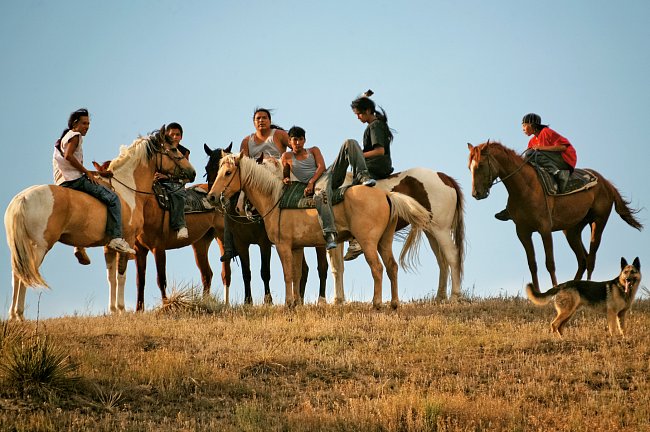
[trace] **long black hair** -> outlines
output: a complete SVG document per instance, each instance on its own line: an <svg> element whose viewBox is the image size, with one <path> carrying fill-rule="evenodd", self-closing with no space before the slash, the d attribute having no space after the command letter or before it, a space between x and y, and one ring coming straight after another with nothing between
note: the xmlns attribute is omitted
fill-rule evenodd
<svg viewBox="0 0 650 432"><path fill-rule="evenodd" d="M62 133L59 140L63 138L67 132L71 130L80 119L80 118L85 116L89 118L89 113L88 109L84 108L80 108L70 114L68 121L68 126Z"/></svg>
<svg viewBox="0 0 650 432"><path fill-rule="evenodd" d="M359 112L364 112L371 111L377 119L383 121L388 126L388 119L387 114L381 106L377 107L374 101L370 97L375 93L371 90L368 90L360 96L355 99L351 102L351 108ZM393 141L393 131L389 126L388 128L388 133L389 141Z"/></svg>

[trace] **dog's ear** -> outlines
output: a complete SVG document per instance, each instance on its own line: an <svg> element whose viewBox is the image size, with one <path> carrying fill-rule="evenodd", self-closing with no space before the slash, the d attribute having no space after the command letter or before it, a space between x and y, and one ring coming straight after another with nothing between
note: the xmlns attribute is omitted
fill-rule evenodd
<svg viewBox="0 0 650 432"><path fill-rule="evenodd" d="M638 270L640 271L640 261L638 257L636 257L633 262L633 266Z"/></svg>
<svg viewBox="0 0 650 432"><path fill-rule="evenodd" d="M623 257L621 257L621 269L624 269L628 264L625 258Z"/></svg>

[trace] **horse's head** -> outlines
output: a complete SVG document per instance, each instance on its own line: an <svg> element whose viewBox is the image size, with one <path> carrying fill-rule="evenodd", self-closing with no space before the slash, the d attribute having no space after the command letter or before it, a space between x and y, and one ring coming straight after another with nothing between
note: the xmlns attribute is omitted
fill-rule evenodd
<svg viewBox="0 0 650 432"><path fill-rule="evenodd" d="M231 154L232 148L233 143L231 142L227 148L223 149L218 148L213 150L206 144L204 144L204 150L209 158L207 163L205 167L205 175L208 185L208 189L211 188L217 176L218 171L221 159L227 154Z"/></svg>
<svg viewBox="0 0 650 432"><path fill-rule="evenodd" d="M472 177L472 196L478 200L489 197L490 189L496 179L497 173L493 166L494 164L487 148L489 142L475 146L468 142L469 156L469 167Z"/></svg>
<svg viewBox="0 0 650 432"><path fill-rule="evenodd" d="M156 155L156 171L167 175L173 178L182 179L186 179L190 182L193 182L196 176L196 171L187 158L185 158L178 148L173 145L170 138L166 134L166 128L164 124L160 130L150 136L152 148Z"/></svg>
<svg viewBox="0 0 650 432"><path fill-rule="evenodd" d="M208 194L208 200L213 204L218 202L222 197L229 198L237 192L241 190L241 179L240 164L244 156L241 154L222 154L217 174Z"/></svg>

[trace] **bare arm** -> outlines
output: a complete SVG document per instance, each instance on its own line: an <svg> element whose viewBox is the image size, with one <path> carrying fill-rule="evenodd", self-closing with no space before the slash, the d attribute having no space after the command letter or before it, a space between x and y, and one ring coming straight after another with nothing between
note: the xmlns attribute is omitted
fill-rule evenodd
<svg viewBox="0 0 650 432"><path fill-rule="evenodd" d="M283 168L283 183L285 184L289 184L291 180L290 177L292 165L292 161L291 154L290 152L284 152L281 157L281 161Z"/></svg>
<svg viewBox="0 0 650 432"><path fill-rule="evenodd" d="M248 137L245 137L242 141L240 147L240 152L244 155L248 157L250 156L249 152L248 143Z"/></svg>
<svg viewBox="0 0 650 432"><path fill-rule="evenodd" d="M283 130L277 129L275 133L274 134L274 142L278 148L281 153L285 152L289 147L290 149L289 142L289 137L287 132Z"/></svg>
<svg viewBox="0 0 650 432"><path fill-rule="evenodd" d="M76 169L84 173L91 182L96 183L98 182L92 175L81 163L74 155L74 154L78 147L79 143L79 135L76 135L68 141L64 155L64 158Z"/></svg>

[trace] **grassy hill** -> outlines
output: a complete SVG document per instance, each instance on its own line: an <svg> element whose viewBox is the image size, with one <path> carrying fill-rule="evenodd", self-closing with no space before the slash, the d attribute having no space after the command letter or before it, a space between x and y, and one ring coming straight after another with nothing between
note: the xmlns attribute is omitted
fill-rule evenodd
<svg viewBox="0 0 650 432"><path fill-rule="evenodd" d="M388 309L373 311L368 304L348 304L344 306L302 306L291 312L280 306L226 307L213 301L207 308L187 302L174 310L98 317L69 317L22 323L0 323L1 366L0 371L0 430L29 431L91 430L96 431L465 431L503 430L514 431L631 431L650 430L650 300L637 301L629 316L627 339L609 337L603 312L581 311L567 327L563 340L549 333L549 324L554 314L552 306L538 308L519 298L492 298L449 304L417 302L403 304L396 313Z"/></svg>

